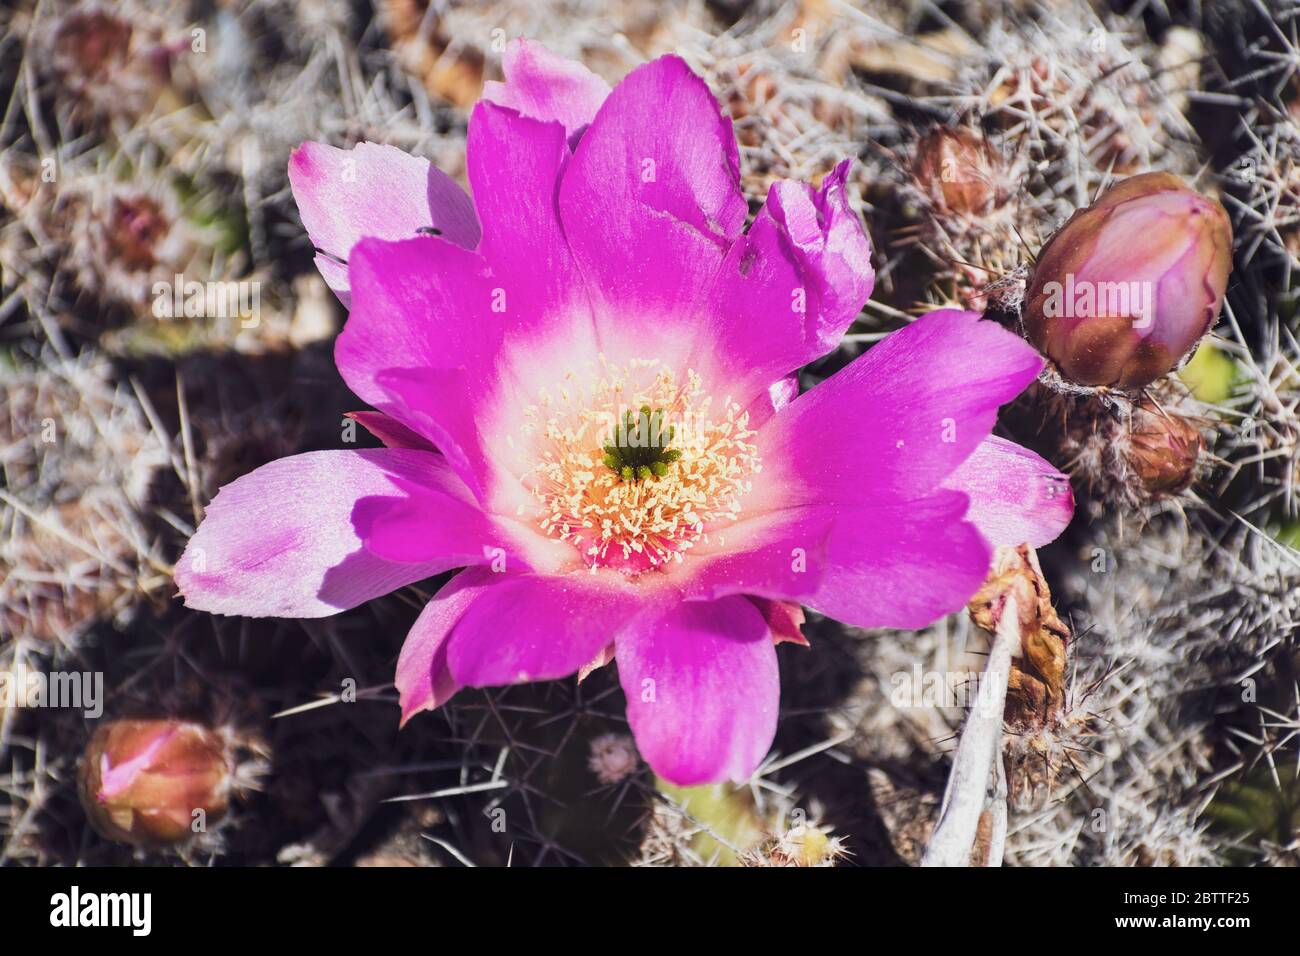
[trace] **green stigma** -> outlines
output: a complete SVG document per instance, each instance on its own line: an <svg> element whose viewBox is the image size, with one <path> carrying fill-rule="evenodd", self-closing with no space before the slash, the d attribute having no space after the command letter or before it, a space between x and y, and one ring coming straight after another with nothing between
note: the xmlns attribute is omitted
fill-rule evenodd
<svg viewBox="0 0 1300 956"><path fill-rule="evenodd" d="M604 464L627 482L665 476L670 465L681 457L681 451L667 447L675 436L675 427L667 423L667 413L663 410L654 410L644 404L638 412L628 411L624 413L621 423L616 425L609 442L603 446Z"/></svg>

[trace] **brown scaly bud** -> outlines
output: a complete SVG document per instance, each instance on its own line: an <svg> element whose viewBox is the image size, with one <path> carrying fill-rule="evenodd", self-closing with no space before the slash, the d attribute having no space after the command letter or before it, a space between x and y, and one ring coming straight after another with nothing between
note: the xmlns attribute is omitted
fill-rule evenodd
<svg viewBox="0 0 1300 956"><path fill-rule="evenodd" d="M1025 334L1067 381L1079 385L1140 389L1173 369L1197 344L1218 316L1231 267L1232 239L1230 220L1220 204L1189 189L1179 178L1167 173L1149 173L1129 178L1104 193L1092 206L1076 211L1041 251L1029 282L1023 315Z"/></svg>
<svg viewBox="0 0 1300 956"><path fill-rule="evenodd" d="M1158 407L1149 401L1144 401L1134 409L1126 458L1132 473L1145 493L1152 499L1179 493L1187 488L1194 480L1203 442L1201 432L1184 417Z"/></svg>
<svg viewBox="0 0 1300 956"><path fill-rule="evenodd" d="M913 174L917 182L930 198L937 211L966 216L980 216L1006 201L1007 196L999 175L1002 164L1002 157L984 138L968 130L937 128L917 143L913 163Z"/></svg>
<svg viewBox="0 0 1300 956"><path fill-rule="evenodd" d="M124 719L101 724L88 745L79 770L79 788L82 805L95 829L109 839L138 846L163 846L183 842L226 816L235 773L231 747L223 734L198 724L173 719L145 720Z"/></svg>

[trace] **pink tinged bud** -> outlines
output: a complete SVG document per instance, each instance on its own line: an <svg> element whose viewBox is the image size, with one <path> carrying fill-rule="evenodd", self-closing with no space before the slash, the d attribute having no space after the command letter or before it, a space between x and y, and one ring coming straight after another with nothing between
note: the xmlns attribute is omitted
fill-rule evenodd
<svg viewBox="0 0 1300 956"><path fill-rule="evenodd" d="M1042 250L1031 277L1025 301L1024 324L1028 339L1055 364L1062 377L1079 385L1139 389L1175 368L1213 324L1221 307L1231 265L1232 226L1222 205L1187 188L1179 178L1167 173L1149 173L1129 178L1106 192L1092 205L1075 212Z"/></svg>
<svg viewBox="0 0 1300 956"><path fill-rule="evenodd" d="M220 820L228 811L233 769L228 743L221 734L197 724L175 720L116 720L100 726L87 746L79 772L80 799L91 822L100 833L112 840L137 845L165 845L182 842Z"/></svg>

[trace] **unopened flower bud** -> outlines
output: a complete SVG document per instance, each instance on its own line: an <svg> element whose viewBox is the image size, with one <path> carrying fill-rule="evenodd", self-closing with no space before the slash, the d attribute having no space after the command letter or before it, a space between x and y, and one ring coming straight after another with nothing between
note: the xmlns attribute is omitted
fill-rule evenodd
<svg viewBox="0 0 1300 956"><path fill-rule="evenodd" d="M227 742L221 734L200 725L177 720L116 720L100 726L85 751L79 774L80 799L89 818L98 831L112 840L137 845L166 845L184 841L221 819L227 813L233 777L232 760Z"/></svg>
<svg viewBox="0 0 1300 956"><path fill-rule="evenodd" d="M1182 416L1158 408L1150 402L1143 402L1134 412L1127 459L1134 475L1144 491L1151 496L1175 494L1189 486L1194 478L1203 440L1200 431Z"/></svg>
<svg viewBox="0 0 1300 956"><path fill-rule="evenodd" d="M963 215L981 215L1006 199L999 186L997 172L1002 159L984 138L968 130L939 128L926 135L917 145L913 163L913 175L940 211Z"/></svg>
<svg viewBox="0 0 1300 956"><path fill-rule="evenodd" d="M146 196L114 199L109 222L106 229L106 250L111 261L128 271L141 272L152 268L157 260L157 247L169 230L170 224L159 203Z"/></svg>
<svg viewBox="0 0 1300 956"><path fill-rule="evenodd" d="M61 22L55 32L54 42L56 59L62 72L74 75L82 82L103 82L114 69L120 68L129 55L133 29L129 22L102 10L91 9L87 12L72 14Z"/></svg>
<svg viewBox="0 0 1300 956"><path fill-rule="evenodd" d="M1211 327L1220 309L1231 264L1232 227L1222 205L1187 188L1177 177L1166 173L1149 173L1129 178L1106 192L1096 203L1075 213L1040 252L1025 299L1024 328L1031 342L1052 361L1065 379L1080 385L1139 389L1173 369Z"/></svg>
<svg viewBox="0 0 1300 956"><path fill-rule="evenodd" d="M639 764L639 757L632 739L629 735L612 733L599 736L591 740L588 764L590 769L604 785L613 785L623 781L637 771Z"/></svg>
<svg viewBox="0 0 1300 956"><path fill-rule="evenodd" d="M32 52L42 70L48 70L56 80L55 91L72 109L72 114L84 119L93 116L135 120L142 116L159 98L171 82L173 61L190 47L191 38L187 32L165 43L161 19L146 9L120 10L121 4L89 0L76 5L66 16L48 17Z"/></svg>

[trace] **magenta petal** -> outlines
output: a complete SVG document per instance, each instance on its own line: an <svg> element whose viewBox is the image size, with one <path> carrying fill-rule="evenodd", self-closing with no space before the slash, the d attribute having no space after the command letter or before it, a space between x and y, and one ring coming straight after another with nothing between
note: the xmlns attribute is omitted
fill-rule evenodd
<svg viewBox="0 0 1300 956"><path fill-rule="evenodd" d="M472 568L458 574L438 591L425 607L408 634L400 653L396 669L395 684L399 693L402 725L418 712L438 708L459 690L461 685L452 677L446 663L447 638L469 605L493 579L492 572L479 568Z"/></svg>
<svg viewBox="0 0 1300 956"><path fill-rule="evenodd" d="M819 190L802 182L782 181L773 184L760 218L769 217L780 226L792 245L793 255L809 293L807 333L817 357L836 347L842 335L860 311L873 290L875 275L871 262L871 243L848 199L846 184L852 161L843 160L824 178Z"/></svg>
<svg viewBox="0 0 1300 956"><path fill-rule="evenodd" d="M628 718L640 752L657 774L677 785L687 786L729 779L740 783L748 780L771 746L778 720L779 678L774 642L762 614L747 597L733 596L710 602L682 602L658 618L650 618L616 640L616 660L627 703Z"/></svg>
<svg viewBox="0 0 1300 956"><path fill-rule="evenodd" d="M965 519L974 523L991 544L1015 547L1024 543L1040 547L1054 540L1068 524L1073 514L1073 497L1068 478L1032 451L995 436L989 436L977 447L972 455L943 482L943 487L966 493L971 502Z"/></svg>
<svg viewBox="0 0 1300 956"><path fill-rule="evenodd" d="M473 384L475 380L465 368L450 369L394 369L381 371L377 377L386 399L380 403L394 415L398 415L418 433L429 437L461 478L482 501L486 499L486 490L491 484L491 464L482 447L478 423L475 417L475 401L484 401L494 383L478 381L481 390L476 393Z"/></svg>
<svg viewBox="0 0 1300 956"><path fill-rule="evenodd" d="M491 267L495 287L501 289L501 311L493 315L497 323L520 318L533 322L546 315L578 308L588 310L582 282L561 225L556 199L558 179L570 156L561 124L529 119L499 105L480 102L470 120L467 143L468 174L484 232L479 252Z"/></svg>
<svg viewBox="0 0 1300 956"><path fill-rule="evenodd" d="M706 84L677 57L667 56L633 70L610 94L579 143L560 183L559 204L565 231L604 322L633 324L633 329L665 322L683 323L677 333L693 332L694 314L726 252L743 227L747 209L739 187L739 160L730 121L723 118Z"/></svg>
<svg viewBox="0 0 1300 956"><path fill-rule="evenodd" d="M640 602L613 579L582 572L564 577L502 574L474 600L454 629L448 647L448 663L453 677L468 686L491 686L564 677L574 673L595 659L614 637Z"/></svg>
<svg viewBox="0 0 1300 956"><path fill-rule="evenodd" d="M355 243L365 236L400 240L417 235L420 230L437 229L448 241L472 250L479 241L479 224L471 200L458 185L429 162L391 146L363 142L348 150L308 141L295 150L289 162L289 178L300 215L314 245L326 255L317 258L328 284L346 300L349 291L345 263Z"/></svg>
<svg viewBox="0 0 1300 956"><path fill-rule="evenodd" d="M756 375L766 383L787 374L832 350L869 297L874 281L869 240L849 202L844 188L851 161L844 161L825 177L820 191L807 184L784 181L772 185L766 204L747 233L731 247L710 294L709 311L715 324L717 341L735 347L738 375Z"/></svg>
<svg viewBox="0 0 1300 956"><path fill-rule="evenodd" d="M963 520L968 504L965 494L940 490L923 500L885 505L837 509L835 525L831 535L817 593L802 603L852 626L917 629L963 607L987 577L992 551L974 524Z"/></svg>
<svg viewBox="0 0 1300 956"><path fill-rule="evenodd" d="M507 43L502 62L505 83L490 81L484 84L482 99L517 111L526 117L547 122L560 122L570 138L590 124L611 89L606 82L579 63L554 54L539 43L520 38Z"/></svg>
<svg viewBox="0 0 1300 956"><path fill-rule="evenodd" d="M438 455L412 450L372 449L313 452L273 461L223 487L208 506L206 515L176 565L174 579L188 607L216 613L254 617L319 617L331 615L455 566L439 560L421 564L399 563L378 558L364 548L351 519L355 503L370 496L393 495L397 478L419 479L426 471L447 469Z"/></svg>
<svg viewBox="0 0 1300 956"><path fill-rule="evenodd" d="M1043 360L1023 339L973 313L944 309L921 317L904 329L891 334L843 370L796 399L760 429L758 443L764 462L764 483L784 486L789 503L855 505L873 501L909 500L924 497L967 459L990 433L1000 406L1016 397L1038 374Z"/></svg>
<svg viewBox="0 0 1300 956"><path fill-rule="evenodd" d="M797 375L788 375L769 385L766 392L760 393L752 400L746 410L749 416L749 424L752 429L758 429L776 413L792 402L799 394L799 383Z"/></svg>
<svg viewBox="0 0 1300 956"><path fill-rule="evenodd" d="M500 566L504 563L512 570L522 570L524 566L494 522L482 512L469 491L441 456L433 456L440 466L415 480L398 477L393 478L394 488L386 495L368 496L357 501L352 514L353 523L368 552L385 560L418 564L442 561L445 568L495 562Z"/></svg>
<svg viewBox="0 0 1300 956"><path fill-rule="evenodd" d="M353 297L351 315L335 346L336 363L345 381L360 398L432 442L482 501L498 475L482 447L484 431L478 418L490 414L504 387L518 385L511 375L521 365L538 364L537 355L560 350L568 343L592 336L590 312L581 301L543 309L534 293L546 285L501 275L477 252L470 252L431 236L395 242L364 238L354 249L349 262Z"/></svg>
<svg viewBox="0 0 1300 956"><path fill-rule="evenodd" d="M669 572L681 575L680 594L690 599L713 599L736 594L783 600L801 601L817 593L823 572L829 563L828 546L835 519L835 511L823 508L793 508L753 516L715 533L711 542L692 549L680 567Z"/></svg>
<svg viewBox="0 0 1300 956"><path fill-rule="evenodd" d="M425 438L389 416L377 411L360 411L345 413L347 417L362 425L367 431L389 448L408 448L432 452L436 451L436 447Z"/></svg>
<svg viewBox="0 0 1300 956"><path fill-rule="evenodd" d="M437 445L465 481L478 492L486 480L487 465L479 448L478 430L473 420L473 399L490 395L498 379L493 367L502 340L502 322L492 311L493 287L486 264L478 255L431 236L395 242L364 238L353 250L349 271L353 293L351 314L335 345L336 364L345 381L360 398Z"/></svg>
<svg viewBox="0 0 1300 956"><path fill-rule="evenodd" d="M802 607L798 603L751 598L756 607L763 616L772 635L775 644L792 643L807 647L809 642L802 632L802 626L805 622L805 615Z"/></svg>

